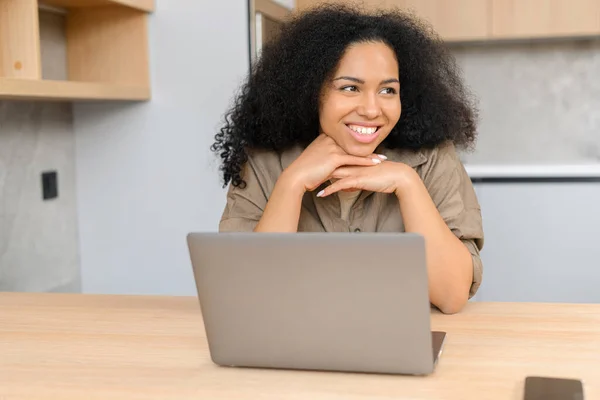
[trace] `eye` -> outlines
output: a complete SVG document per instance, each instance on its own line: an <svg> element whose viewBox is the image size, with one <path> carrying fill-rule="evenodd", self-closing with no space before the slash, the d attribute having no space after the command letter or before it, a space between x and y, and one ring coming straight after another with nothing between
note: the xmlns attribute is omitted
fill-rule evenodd
<svg viewBox="0 0 600 400"><path fill-rule="evenodd" d="M352 85L348 85L350 86L344 86L341 88L339 89L342 91L353 92L358 90L356 86Z"/></svg>
<svg viewBox="0 0 600 400"><path fill-rule="evenodd" d="M398 92L393 88L384 88L383 90L382 88L382 93L387 94L395 94Z"/></svg>

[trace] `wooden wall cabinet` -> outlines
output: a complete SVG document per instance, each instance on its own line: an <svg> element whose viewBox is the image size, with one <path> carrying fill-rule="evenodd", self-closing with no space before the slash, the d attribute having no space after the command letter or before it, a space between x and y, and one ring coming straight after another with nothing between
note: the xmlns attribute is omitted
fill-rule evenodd
<svg viewBox="0 0 600 400"><path fill-rule="evenodd" d="M150 98L150 90L147 21L148 13L153 12L153 0L44 0L42 5L65 8L66 12L66 28L65 33L67 53L66 63L68 74L68 80L45 80L42 74L39 21L39 5L37 0L0 0L0 99L37 100L146 100Z"/></svg>
<svg viewBox="0 0 600 400"><path fill-rule="evenodd" d="M364 0L358 3L366 7L381 8L396 7L414 12L417 16L430 23L436 32L446 41L470 41L488 39L491 31L489 14L491 10L491 3L487 0ZM347 1L339 0L297 0L297 9L301 11L325 2L347 3Z"/></svg>
<svg viewBox="0 0 600 400"><path fill-rule="evenodd" d="M480 40L489 38L490 30L489 20L490 6L488 0L397 0L389 2L404 9L412 10L420 17L432 24L435 31L446 41L467 41Z"/></svg>
<svg viewBox="0 0 600 400"><path fill-rule="evenodd" d="M600 35L600 0L492 0L492 37L499 39L544 38L592 36Z"/></svg>
<svg viewBox="0 0 600 400"><path fill-rule="evenodd" d="M600 0L359 0L359 4L369 7L397 7L414 10L418 16L430 22L443 39L448 42L492 41L496 40L572 38L600 36ZM298 0L297 4L300 11L324 2L346 3L342 0Z"/></svg>

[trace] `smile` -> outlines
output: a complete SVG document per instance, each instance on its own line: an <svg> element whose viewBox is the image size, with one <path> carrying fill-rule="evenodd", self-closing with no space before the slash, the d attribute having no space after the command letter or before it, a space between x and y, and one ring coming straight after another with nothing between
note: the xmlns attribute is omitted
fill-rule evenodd
<svg viewBox="0 0 600 400"><path fill-rule="evenodd" d="M371 135L375 133L379 128L380 127L368 127L357 125L347 125L349 129L350 129L359 134L364 135Z"/></svg>
<svg viewBox="0 0 600 400"><path fill-rule="evenodd" d="M370 143L376 139L379 136L380 126L368 126L352 124L347 124L346 126L349 132L353 137L357 141L361 143Z"/></svg>

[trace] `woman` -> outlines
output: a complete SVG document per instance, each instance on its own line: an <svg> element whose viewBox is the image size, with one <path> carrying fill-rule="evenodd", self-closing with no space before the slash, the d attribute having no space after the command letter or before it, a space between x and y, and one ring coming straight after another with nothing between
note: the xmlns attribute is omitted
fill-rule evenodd
<svg viewBox="0 0 600 400"><path fill-rule="evenodd" d="M479 252L484 243L480 210L474 190L456 151L457 147L469 148L476 138L475 112L457 71L454 61L437 38L420 22L396 10L369 14L339 5L328 5L299 15L285 25L277 40L266 45L211 148L221 156L224 183L229 185L227 203L220 224L220 231L288 232L309 231L346 232L415 232L425 236L430 302L445 313L458 313L478 288L483 274Z"/></svg>

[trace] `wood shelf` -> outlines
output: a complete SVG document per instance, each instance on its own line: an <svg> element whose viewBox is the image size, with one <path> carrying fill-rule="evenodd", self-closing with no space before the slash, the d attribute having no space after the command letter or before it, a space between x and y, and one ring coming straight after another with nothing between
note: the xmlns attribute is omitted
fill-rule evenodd
<svg viewBox="0 0 600 400"><path fill-rule="evenodd" d="M154 7L154 0L42 0L0 0L0 99L73 101L78 100L121 100L142 101L150 99L151 93L150 87L147 20ZM42 57L39 21L39 6L59 7L64 10L64 36L66 52L65 67L67 80L46 79L42 74Z"/></svg>
<svg viewBox="0 0 600 400"><path fill-rule="evenodd" d="M123 6L147 12L154 12L154 0L44 0L39 2L51 6L66 8L83 8L109 6Z"/></svg>
<svg viewBox="0 0 600 400"><path fill-rule="evenodd" d="M145 87L130 87L123 85L103 83L64 81L23 79L7 78L0 78L0 99L17 100L55 100L60 101L71 100L75 101L86 100L108 100L121 101L125 100L138 101L148 100L150 97L150 89Z"/></svg>

